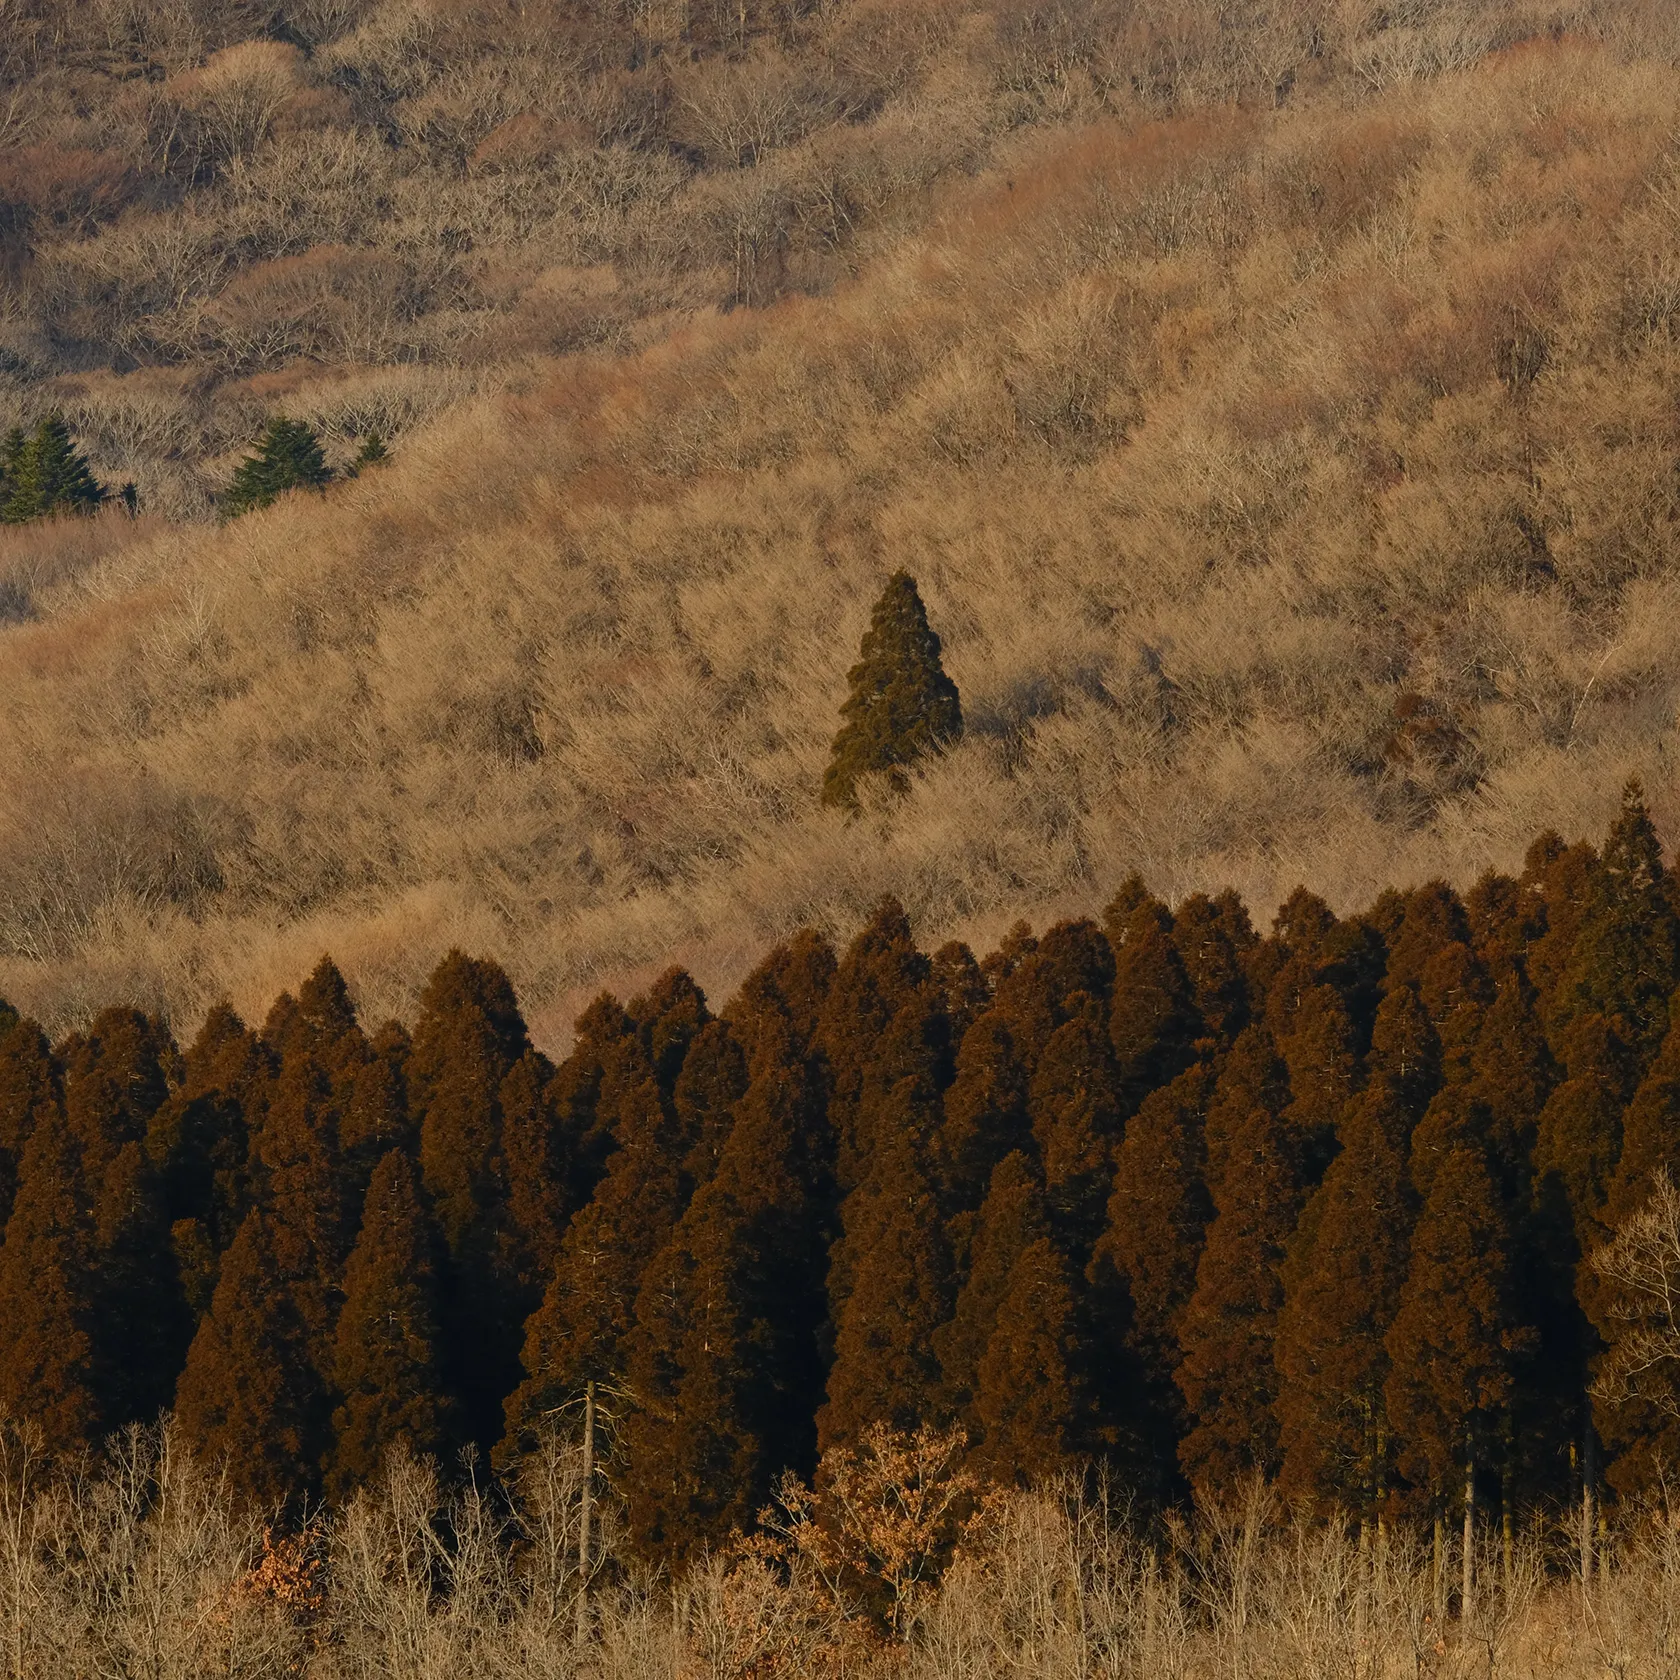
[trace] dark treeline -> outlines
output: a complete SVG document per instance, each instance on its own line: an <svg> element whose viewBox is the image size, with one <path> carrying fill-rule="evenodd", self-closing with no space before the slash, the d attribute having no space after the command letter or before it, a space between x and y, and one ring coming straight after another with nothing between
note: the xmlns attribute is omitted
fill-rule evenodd
<svg viewBox="0 0 1680 1680"><path fill-rule="evenodd" d="M1099 1459L1150 1502L1228 1489L1259 1469L1291 1495L1367 1516L1461 1512L1467 1496L1512 1510L1649 1487L1680 1428L1657 1403L1594 1400L1593 1374L1624 1321L1585 1260L1680 1156L1679 888L1633 788L1601 851L1542 837L1518 880L1489 874L1462 899L1441 883L1390 893L1348 920L1299 890L1261 938L1233 893L1167 907L1130 880L1097 922L1015 931L983 961L958 944L924 955L890 900L842 954L807 932L771 952L719 1015L677 970L628 1005L600 996L558 1068L530 1045L511 985L496 966L452 953L431 977L414 1027L365 1032L330 961L253 1031L223 1007L183 1055L157 1019L115 1008L58 1046L10 1014L0 1052L0 1401L68 1452L162 1408L254 1498L344 1497L368 1479L393 1441L445 1458L470 1443L504 1462L591 1381L615 1393L617 1476L638 1550L676 1563L752 1521L785 1467L807 1476L871 1424L960 1423L977 1473L1008 1482Z"/></svg>

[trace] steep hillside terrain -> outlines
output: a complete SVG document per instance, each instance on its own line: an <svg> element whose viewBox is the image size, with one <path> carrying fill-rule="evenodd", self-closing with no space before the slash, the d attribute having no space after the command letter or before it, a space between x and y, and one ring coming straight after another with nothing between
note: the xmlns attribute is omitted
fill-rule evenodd
<svg viewBox="0 0 1680 1680"><path fill-rule="evenodd" d="M990 124L979 175L931 178L913 216L782 300L664 315L650 339L523 359L517 388L468 400L409 434L385 470L221 528L148 516L7 532L0 564L22 622L0 633L0 991L62 1025L111 997L166 1004L183 1023L220 993L252 1008L331 947L372 1012L404 1008L438 952L456 942L504 959L550 1043L591 989L678 959L722 987L771 939L804 920L848 931L883 889L901 894L923 939L993 935L1023 910L1089 908L1133 868L1165 896L1232 882L1263 910L1302 879L1344 906L1389 883L1511 865L1537 826L1597 832L1629 772L1644 774L1660 826L1673 833L1680 409L1680 77L1656 16L1617 6L1610 23L1506 46L1431 7L1328 51L1303 8L1301 74L1278 73L1264 97L1100 98L1085 59L1064 64L1055 119ZM886 572L916 574L969 720L963 743L856 821L819 808L817 790L861 628ZM350 377L293 361L280 379ZM949 13L953 42L982 15Z"/></svg>

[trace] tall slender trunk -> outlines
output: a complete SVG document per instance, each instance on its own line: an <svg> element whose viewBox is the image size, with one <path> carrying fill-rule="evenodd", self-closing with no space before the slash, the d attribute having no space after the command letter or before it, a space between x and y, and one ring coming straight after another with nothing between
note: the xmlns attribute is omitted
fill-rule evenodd
<svg viewBox="0 0 1680 1680"><path fill-rule="evenodd" d="M1434 1615L1437 1631L1443 1626L1446 1616L1446 1598L1447 1600L1444 1513L1438 1492L1434 1506L1433 1537L1433 1561Z"/></svg>
<svg viewBox="0 0 1680 1680"><path fill-rule="evenodd" d="M1475 1463L1474 1448L1467 1446L1464 1498L1461 1602L1461 1622L1467 1630L1474 1615L1475 1564Z"/></svg>
<svg viewBox="0 0 1680 1680"><path fill-rule="evenodd" d="M591 1380L585 1387L583 1446L580 1509L579 1553L578 1637L580 1643L586 1641L589 1631L588 1592L591 1562L591 1505L594 1468L595 1386Z"/></svg>
<svg viewBox="0 0 1680 1680"><path fill-rule="evenodd" d="M1595 1436L1589 1414L1584 1427L1581 1464L1580 1562L1583 1593L1589 1592L1594 1570L1596 1450Z"/></svg>

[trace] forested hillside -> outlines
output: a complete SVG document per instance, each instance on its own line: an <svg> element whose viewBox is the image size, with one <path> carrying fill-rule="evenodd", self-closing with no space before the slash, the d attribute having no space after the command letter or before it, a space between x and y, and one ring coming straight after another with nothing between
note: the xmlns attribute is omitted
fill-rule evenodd
<svg viewBox="0 0 1680 1680"><path fill-rule="evenodd" d="M172 1406L182 1441L267 1508L370 1486L394 1449L452 1459L468 1443L509 1471L593 1390L603 1409L602 1448L636 1556L682 1569L754 1525L790 1470L827 1487L888 1431L926 1431L978 1486L1029 1487L1095 1462L1143 1513L1184 1497L1237 1502L1256 1471L1306 1508L1387 1522L1495 1513L1507 1536L1536 1513L1658 1494L1673 1451L1680 1340L1659 1281L1680 1233L1668 1172L1680 1168L1680 892L1633 789L1601 850L1541 837L1519 878L1487 874L1464 899L1440 883L1392 893L1347 920L1298 891L1262 939L1233 893L1168 907L1129 880L1095 921L1017 930L982 960L955 943L926 956L891 900L842 953L806 932L767 954L718 1014L679 968L629 1004L598 997L558 1068L531 1046L511 988L496 966L452 953L430 979L412 1036L393 1024L368 1037L328 961L254 1031L220 1008L183 1055L155 1017L114 1009L53 1049L27 1018L7 1031L0 1098L7 1219L0 1255L0 1402L62 1455Z"/></svg>
<svg viewBox="0 0 1680 1680"><path fill-rule="evenodd" d="M1536 15L1485 8L1296 15L1298 58L1256 97L1253 55L1288 18L1167 9L939 12L839 4L729 49L695 40L685 77L743 77L773 51L803 65L807 34L928 25L917 81L822 144L882 144L911 108L939 135L968 133L939 100L983 83L988 145L830 271L761 306L663 312L652 341L531 360L520 385L393 438L380 469L217 527L120 512L0 530L0 568L15 623L0 631L0 985L60 1033L115 1001L166 1011L188 1033L219 996L252 1013L326 948L370 1012L410 1018L426 975L452 944L494 955L516 982L539 1043L559 1051L577 1012L602 983L636 991L674 959L726 995L767 945L811 924L844 941L889 890L931 939L996 943L1014 917L1090 913L1134 869L1168 902L1231 883L1264 915L1303 881L1344 912L1392 884L1516 869L1533 832L1600 833L1628 774L1644 776L1660 833L1673 830L1675 414L1676 76L1664 8ZM820 804L824 766L868 604L900 566L917 576L962 700L967 732L891 797L849 812ZM97 67L87 8L38 32L25 104ZM234 177L209 167L117 218L222 218ZM330 364L306 358L258 378L242 437ZM352 21L299 66L366 48L375 20ZM719 175L741 187L804 152L804 140ZM1103 70L1143 45L1180 80ZM127 470L90 431L98 470L114 489Z"/></svg>

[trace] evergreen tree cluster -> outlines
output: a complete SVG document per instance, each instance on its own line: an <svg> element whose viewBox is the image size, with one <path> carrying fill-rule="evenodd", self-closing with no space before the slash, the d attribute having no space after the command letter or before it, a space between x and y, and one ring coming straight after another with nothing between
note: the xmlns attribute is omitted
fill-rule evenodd
<svg viewBox="0 0 1680 1680"><path fill-rule="evenodd" d="M0 523L20 524L66 512L85 513L95 511L107 498L107 492L94 478L84 457L75 449L68 426L59 415L47 415L30 431L14 426L0 443Z"/></svg>
<svg viewBox="0 0 1680 1680"><path fill-rule="evenodd" d="M630 1002L598 997L558 1067L531 1046L510 982L494 965L452 953L429 980L414 1027L365 1031L328 960L255 1031L220 1007L183 1054L157 1019L115 1008L57 1047L9 1010L0 1019L0 1398L68 1453L165 1407L252 1499L345 1498L397 1443L445 1458L470 1443L506 1462L590 1384L614 1397L617 1475L640 1552L678 1567L752 1522L786 1468L807 1476L875 1425L961 1424L975 1473L1006 1484L1099 1460L1148 1501L1221 1494L1259 1470L1297 1499L1370 1517L1442 1514L1471 1496L1516 1508L1579 1496L1583 1474L1627 1496L1652 1487L1680 1443L1672 1410L1594 1400L1593 1371L1626 1322L1585 1260L1680 1159L1680 889L1633 787L1602 849L1543 836L1517 879L1488 874L1463 898L1441 883L1390 893L1346 920L1301 889L1261 938L1234 893L1166 906L1131 879L1098 922L1015 929L984 961L956 943L926 955L891 899L842 953L808 932L771 951L719 1014L679 969Z"/></svg>

